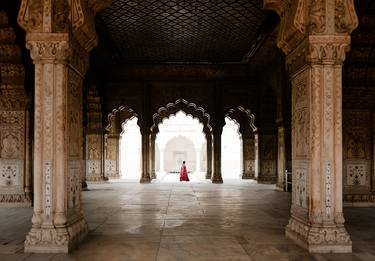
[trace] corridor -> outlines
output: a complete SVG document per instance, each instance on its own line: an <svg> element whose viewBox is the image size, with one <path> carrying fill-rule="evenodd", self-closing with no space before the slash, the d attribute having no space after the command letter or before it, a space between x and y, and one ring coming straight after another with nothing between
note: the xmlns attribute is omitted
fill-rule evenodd
<svg viewBox="0 0 375 261"><path fill-rule="evenodd" d="M89 184L89 191L83 192L83 208L89 227L89 234L81 245L69 255L59 254L35 254L23 253L23 241L31 225L32 208L0 209L0 260L143 260L173 261L196 260L262 260L266 261L299 260L375 260L375 229L372 223L375 217L375 208L345 208L346 224L353 241L353 254L328 254L310 255L285 238L284 229L288 221L290 193L276 192L273 185L259 185L252 181L228 181L221 185L212 184L207 181L192 183L166 183L160 182L148 184L117 181L103 184Z"/></svg>

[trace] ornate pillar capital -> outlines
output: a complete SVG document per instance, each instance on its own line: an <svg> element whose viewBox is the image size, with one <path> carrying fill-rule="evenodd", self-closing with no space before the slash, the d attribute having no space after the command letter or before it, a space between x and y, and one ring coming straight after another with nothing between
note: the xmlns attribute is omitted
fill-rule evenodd
<svg viewBox="0 0 375 261"><path fill-rule="evenodd" d="M97 44L97 35L95 29L95 14L99 11L111 5L112 0L88 0L90 1L78 0L71 1L63 0L46 1L40 0L22 0L18 17L18 23L28 34L33 33L63 34L68 33L73 37L86 52L90 52Z"/></svg>
<svg viewBox="0 0 375 261"><path fill-rule="evenodd" d="M311 35L348 36L358 25L358 19L355 10L353 0L298 0L294 1L288 0L264 0L264 8L273 10L279 14L280 18L280 28L277 45L287 55L292 52L303 42L305 38Z"/></svg>
<svg viewBox="0 0 375 261"><path fill-rule="evenodd" d="M286 65L289 72L292 75L305 65L338 65L342 66L345 59L346 52L348 52L350 48L350 35L310 35L303 40L296 48L287 55L286 61Z"/></svg>
<svg viewBox="0 0 375 261"><path fill-rule="evenodd" d="M40 33L33 33L27 35L27 42L26 46L30 51L31 57L34 61L34 63L65 63L71 55L71 51L69 43L68 34L62 34Z"/></svg>

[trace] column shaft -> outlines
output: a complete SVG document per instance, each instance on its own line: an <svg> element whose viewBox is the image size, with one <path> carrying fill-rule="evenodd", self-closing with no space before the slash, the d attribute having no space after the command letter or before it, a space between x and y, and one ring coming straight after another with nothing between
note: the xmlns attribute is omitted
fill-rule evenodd
<svg viewBox="0 0 375 261"><path fill-rule="evenodd" d="M254 135L250 136L243 136L242 140L243 142L243 172L242 179L254 179L255 175L255 140Z"/></svg>
<svg viewBox="0 0 375 261"><path fill-rule="evenodd" d="M222 175L221 170L221 131L219 132L214 132L213 137L213 168L212 183L223 183Z"/></svg>

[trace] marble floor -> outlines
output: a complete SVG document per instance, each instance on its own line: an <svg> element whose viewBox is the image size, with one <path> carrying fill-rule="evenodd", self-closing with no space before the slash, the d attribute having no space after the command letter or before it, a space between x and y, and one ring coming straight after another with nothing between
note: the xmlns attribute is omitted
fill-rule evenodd
<svg viewBox="0 0 375 261"><path fill-rule="evenodd" d="M203 181L190 183L156 182L149 184L140 184L136 182L111 182L104 184L89 184L89 191L83 192L83 204L86 218L90 229L89 234L79 247L70 254L23 254L23 240L30 227L32 208L14 209L16 208L0 209L0 260L118 260L197 261L210 260L214 261L227 260L257 260L261 261L306 260L333 261L360 260L375 260L375 208L345 208L345 214L348 229L353 239L353 254L324 254L310 255L285 238L284 228L288 221L290 193L276 192L273 185L259 185L251 181L228 181L221 185Z"/></svg>

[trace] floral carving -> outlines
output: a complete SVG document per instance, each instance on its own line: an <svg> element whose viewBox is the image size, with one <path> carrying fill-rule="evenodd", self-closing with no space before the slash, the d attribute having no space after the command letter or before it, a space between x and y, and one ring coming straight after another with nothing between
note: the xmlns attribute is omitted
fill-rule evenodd
<svg viewBox="0 0 375 261"><path fill-rule="evenodd" d="M338 33L351 33L358 25L358 19L355 11L354 6L353 0L336 0L335 11L335 28Z"/></svg>
<svg viewBox="0 0 375 261"><path fill-rule="evenodd" d="M313 33L322 33L325 29L326 26L325 19L326 10L325 5L325 1L323 0L313 0L310 2L309 9L309 15L310 21L308 27L310 32Z"/></svg>

